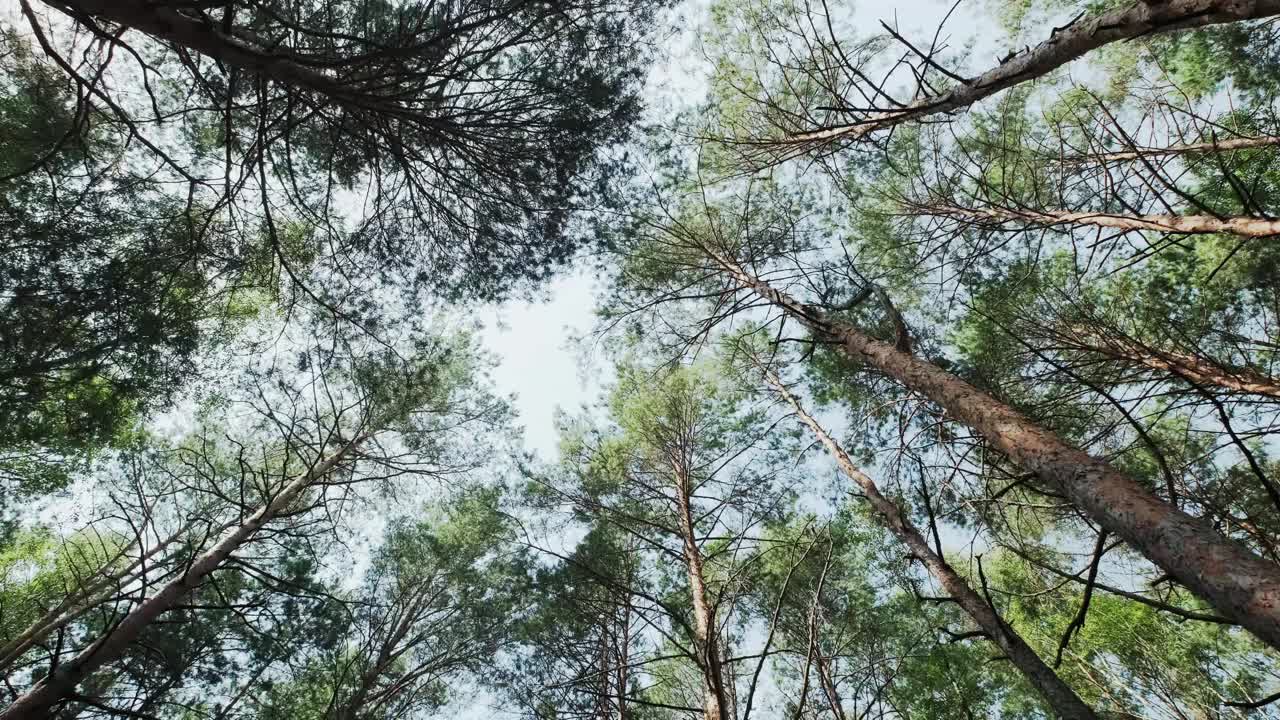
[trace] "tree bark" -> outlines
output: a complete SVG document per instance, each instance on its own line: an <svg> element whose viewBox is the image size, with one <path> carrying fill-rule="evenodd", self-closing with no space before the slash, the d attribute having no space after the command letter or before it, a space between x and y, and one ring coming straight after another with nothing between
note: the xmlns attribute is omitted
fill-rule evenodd
<svg viewBox="0 0 1280 720"><path fill-rule="evenodd" d="M157 554L169 547L180 538L186 526L145 551L127 565L113 573L106 574L84 587L75 590L31 624L20 634L0 649L0 672L5 671L27 651L54 630L67 624L91 610L106 599L103 591L110 591L134 578L134 574Z"/></svg>
<svg viewBox="0 0 1280 720"><path fill-rule="evenodd" d="M846 716L840 696L832 679L828 660L819 650L814 657L821 686L831 709L835 720L845 720Z"/></svg>
<svg viewBox="0 0 1280 720"><path fill-rule="evenodd" d="M858 485L885 526L923 563L930 573L956 602L1009 658L1061 718L1093 720L1097 717L1089 706L1045 664L1016 631L1002 620L991 605L984 599L932 548L919 530L893 501L883 495L873 480L855 466L840 446L809 413L772 372L766 370L766 377L775 392L789 403L803 424L807 426L835 459L843 472ZM829 682L820 664L819 671L825 689Z"/></svg>
<svg viewBox="0 0 1280 720"><path fill-rule="evenodd" d="M787 144L806 144L858 139L868 134L936 114L961 110L1004 89L1042 76L1107 44L1165 32L1266 17L1280 13L1280 0L1168 0L1157 2L1143 0L1063 28L1055 28L1050 38L946 92L917 100L897 109L875 113L864 120L792 134L780 142Z"/></svg>
<svg viewBox="0 0 1280 720"><path fill-rule="evenodd" d="M1267 644L1280 649L1280 566L1258 557L1244 547L1218 534L1209 524L1170 505L1109 464L1078 449L1001 402L933 364L896 349L846 323L829 319L821 310L802 303L753 276L733 260L705 244L701 248L740 287L754 293L798 320L822 339L831 341L851 360L868 364L936 403L958 421L977 431L993 446L1016 463L1064 492L1068 499L1108 531L1120 537L1231 620L1249 629Z"/></svg>
<svg viewBox="0 0 1280 720"><path fill-rule="evenodd" d="M695 528L691 506L692 482L686 467L677 460L673 465L678 518L692 599L696 638L704 676L704 720L731 720L730 705L725 680L714 609L708 599L702 556L696 541Z"/></svg>
<svg viewBox="0 0 1280 720"><path fill-rule="evenodd" d="M1100 212L1073 212L1058 210L1037 210L1000 207L971 208L947 204L929 204L917 206L920 211L935 216L950 217L982 223L1020 222L1040 226L1080 226L1101 227L1132 231L1149 231L1178 234L1229 234L1244 237L1268 237L1280 235L1280 220L1235 216L1221 218L1205 215L1123 215Z"/></svg>
<svg viewBox="0 0 1280 720"><path fill-rule="evenodd" d="M134 608L108 634L101 637L70 660L62 664L16 699L11 705L0 712L0 720L25 720L47 716L55 704L72 694L79 683L98 669L121 656L148 626L193 590L234 552L247 542L257 531L291 503L318 479L323 477L368 436L364 435L350 442L288 485L268 503L243 522L225 533L212 548L195 559L185 573L166 584L160 591Z"/></svg>
<svg viewBox="0 0 1280 720"><path fill-rule="evenodd" d="M620 638L616 632L614 638L615 685L617 693L618 720L628 720L630 715L627 700L630 672L630 655L632 600L628 595L622 609L622 615L619 625L621 629ZM630 564L630 557L628 557L628 587L633 580Z"/></svg>

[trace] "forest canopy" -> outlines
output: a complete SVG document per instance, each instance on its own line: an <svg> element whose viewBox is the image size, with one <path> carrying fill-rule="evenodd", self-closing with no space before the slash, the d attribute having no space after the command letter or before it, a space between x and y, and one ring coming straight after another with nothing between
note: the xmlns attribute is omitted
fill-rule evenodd
<svg viewBox="0 0 1280 720"><path fill-rule="evenodd" d="M925 0L884 5L840 0L6 0L0 11L0 719L387 720L490 716L542 720L851 720L931 718L1193 719L1280 716L1280 0Z"/></svg>

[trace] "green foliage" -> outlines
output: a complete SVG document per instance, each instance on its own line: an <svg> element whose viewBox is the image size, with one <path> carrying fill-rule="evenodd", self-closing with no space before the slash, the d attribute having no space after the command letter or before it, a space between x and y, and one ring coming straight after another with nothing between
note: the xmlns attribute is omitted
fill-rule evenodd
<svg viewBox="0 0 1280 720"><path fill-rule="evenodd" d="M0 284L5 288L0 300L0 365L0 480L19 495L41 494L61 487L79 459L102 447L127 445L135 425L148 409L163 406L193 370L193 357L203 338L202 320L218 311L210 305L211 279L191 255L200 242L191 232L196 220L180 204L151 189L141 177L115 184L101 179L109 156L122 151L117 139L94 127L73 108L74 90L45 61L32 57L23 40L8 32L1 40L7 79L0 91L0 132L8 141L0 165Z"/></svg>
<svg viewBox="0 0 1280 720"><path fill-rule="evenodd" d="M1136 714L1162 712L1216 716L1223 696L1257 696L1271 653L1238 629L1210 623L1187 623L1169 614L1102 591L1094 591L1084 623L1065 649L1059 673L1098 710ZM1066 583L1007 554L988 559L988 571L1006 592L1010 602L1003 609L1004 616L1043 657L1055 657L1061 636L1078 613L1081 585ZM1177 592L1167 598L1173 605L1192 610L1200 610L1185 592Z"/></svg>
<svg viewBox="0 0 1280 720"><path fill-rule="evenodd" d="M1280 73L1280 55L1275 42L1279 30L1273 21L1259 24L1235 24L1166 35L1154 41L1154 50L1161 63L1170 73L1180 92L1196 97L1208 96L1219 90L1228 82L1237 90L1256 100L1267 101L1274 98L1279 82L1276 78Z"/></svg>
<svg viewBox="0 0 1280 720"><path fill-rule="evenodd" d="M879 30L873 8L766 0L712 3L696 49L705 55L706 96L629 145L641 108L645 40L663 2L249 2L212 10L205 3L99 3L97 34L57 37L46 49L5 25L0 47L0 643L14 642L52 611L63 615L8 667L4 701L65 674L72 660L175 578L187 583L171 606L50 710L60 717L101 715L190 720L394 720L445 715L488 693L509 712L540 720L673 720L697 715L718 676L733 716L817 718L1046 718L1046 703L889 533L759 380L765 356L862 465L1021 636L1097 711L1147 718L1236 718L1232 704L1276 692L1280 658L1112 537L1086 614L1080 614L1096 520L926 399L910 373L845 351L808 313L813 307L969 382L1261 555L1280 562L1275 390L1280 316L1280 248L1272 238L1102 229L1065 213L1273 218L1280 213L1277 147L1216 151L1173 146L1276 134L1277 22L1152 33L963 109L833 142L795 142L794 133L892 113L891 105L965 84L941 69L975 66L945 36L909 49ZM559 457L549 465L515 448L510 407L485 386L490 360L470 330L488 306L543 279L587 246L608 284L597 310L611 379L598 405L561 418ZM1010 30L1001 47L1023 47L1081 9L1059 0L1009 0L980 20ZM130 24L162 11L208 25L201 48ZM81 591L178 526L179 539L91 597ZM724 267L734 265L798 300L788 318ZM83 79L111 52L110 71L79 83L43 52L72 46ZM225 34L276 59L247 65L217 52ZM208 575L188 571L221 537L240 542ZM156 422L198 379L212 384L186 411ZM653 176L631 186L634 153ZM1081 7L1093 15L1128 1L1100 0ZM318 71L301 85L278 72ZM58 18L82 29L90 13Z"/></svg>
<svg viewBox="0 0 1280 720"><path fill-rule="evenodd" d="M285 681L268 683L258 700L262 708L258 717L321 720L328 718L396 718L429 714L449 701L449 691L463 673L479 673L488 667L505 637L504 628L526 592L523 556L496 550L509 534L508 522L498 509L499 496L491 491L462 496L434 518L397 521L390 526L358 590L350 600L354 611L337 615L328 640L315 644L311 655L292 649L293 668Z"/></svg>
<svg viewBox="0 0 1280 720"><path fill-rule="evenodd" d="M0 552L0 645L14 641L50 608L58 606L65 598L76 594L123 565L122 551L126 544L122 538L94 533L83 533L59 539L46 529L19 531L5 542Z"/></svg>

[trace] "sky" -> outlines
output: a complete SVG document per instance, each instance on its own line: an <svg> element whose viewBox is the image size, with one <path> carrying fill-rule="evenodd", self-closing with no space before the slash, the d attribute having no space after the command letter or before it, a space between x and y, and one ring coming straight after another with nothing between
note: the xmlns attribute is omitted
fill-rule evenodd
<svg viewBox="0 0 1280 720"><path fill-rule="evenodd" d="M572 411L595 400L607 376L606 361L585 342L585 352L574 344L572 339L591 335L599 280L581 267L569 267L542 289L537 300L514 301L486 308L480 315L482 341L498 362L491 375L499 392L512 395L524 432L526 447L548 461L556 457L555 415L558 409ZM660 24L659 53L645 86L646 122L657 123L701 102L706 94L707 66L697 39L698 29L706 23L711 5L710 0L688 0L677 5ZM899 0L895 2L863 1L840 5L853 8L854 26L878 32L881 19L927 46L938 24L952 7L954 0ZM999 0L962 0L948 20L941 41L955 47L972 47L969 64L974 69L989 66L992 58L1004 53L993 41L1008 34L999 28L992 9ZM23 23L16 0L0 0L0 26Z"/></svg>
<svg viewBox="0 0 1280 720"><path fill-rule="evenodd" d="M546 300L512 302L488 310L481 337L486 348L495 355L498 362L491 375L500 393L516 395L514 403L523 427L526 447L548 462L556 457L557 438L553 420L557 409L571 411L594 400L600 387L599 371L602 359L574 345L573 338L587 336L593 327L597 286L594 279L583 272L571 270L558 277L548 286Z"/></svg>
<svg viewBox="0 0 1280 720"><path fill-rule="evenodd" d="M491 375L499 393L515 395L514 405L523 427L526 447L548 461L556 459L557 437L554 420L558 410L572 412L595 401L605 381L606 359L591 345L597 294L603 288L591 269L570 263L533 301L510 301L482 312L482 341L498 362ZM655 123L701 101L705 95L705 65L697 54L696 29L705 20L710 4L707 0L688 0L669 12L662 25L659 54L642 91L646 103L645 123ZM586 338L585 342L575 344L575 338Z"/></svg>

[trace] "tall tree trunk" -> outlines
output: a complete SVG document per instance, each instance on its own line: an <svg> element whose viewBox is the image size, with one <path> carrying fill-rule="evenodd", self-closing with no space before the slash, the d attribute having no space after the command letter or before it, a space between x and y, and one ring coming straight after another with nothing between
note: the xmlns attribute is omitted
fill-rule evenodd
<svg viewBox="0 0 1280 720"><path fill-rule="evenodd" d="M701 552L697 544L691 504L692 480L685 465L678 460L673 463L677 512L691 593L696 637L704 678L704 720L730 720L730 701L726 686L715 612L708 598Z"/></svg>
<svg viewBox="0 0 1280 720"><path fill-rule="evenodd" d="M841 699L838 693L830 671L830 662L819 650L815 655L815 661L820 683L833 715L836 720L845 720L846 716Z"/></svg>
<svg viewBox="0 0 1280 720"><path fill-rule="evenodd" d="M393 612L400 617L389 634L379 639L377 653L360 673L357 689L335 714L336 720L357 720L372 700L371 695L376 684L391 667L393 662L401 656L406 648L399 647L419 619L424 605L429 601L432 588L428 583L423 583L408 593L408 597L396 601L388 612Z"/></svg>
<svg viewBox="0 0 1280 720"><path fill-rule="evenodd" d="M934 115L963 109L1006 88L1040 77L1104 45L1159 33L1270 16L1280 13L1280 0L1143 0L1052 32L1050 38L944 93L922 98L897 109L876 113L860 121L792 134L782 142L795 144L822 143L845 139L856 139L873 132Z"/></svg>
<svg viewBox="0 0 1280 720"><path fill-rule="evenodd" d="M995 448L1048 483L1061 489L1072 503L1113 534L1119 536L1225 616L1252 631L1267 644L1280 649L1280 566L1259 558L1244 547L1218 534L1209 524L1170 505L1109 464L1078 449L1001 402L941 368L872 337L849 324L829 319L821 310L802 303L753 276L727 256L704 244L701 249L742 288L751 291L807 326L818 337L836 343L843 354L857 362L866 363L941 406L951 417L977 431Z"/></svg>
<svg viewBox="0 0 1280 720"><path fill-rule="evenodd" d="M772 372L765 370L767 378L775 392L790 404L803 424L807 426L835 459L843 472L858 484L875 512L884 524L923 564L949 595L1006 654L1010 660L1038 691L1059 717L1066 719L1096 719L1096 714L1040 658L1013 629L1000 618L993 607L976 592L928 543L924 536L893 501L883 495L873 480L855 466L840 446L810 414ZM825 674L819 653L819 675L830 698L834 696L834 688L828 689L829 679Z"/></svg>
<svg viewBox="0 0 1280 720"><path fill-rule="evenodd" d="M297 498L318 479L323 477L368 436L364 435L348 443L332 455L319 463L309 472L292 481L273 499L243 522L225 533L212 548L195 559L186 571L132 610L107 634L101 637L70 660L61 664L22 695L0 713L0 720L26 720L47 716L51 707L72 693L81 681L98 669L121 656L149 625L197 587L233 553L243 545L262 527Z"/></svg>
<svg viewBox="0 0 1280 720"><path fill-rule="evenodd" d="M1131 231L1149 231L1179 234L1229 234L1244 237L1267 237L1280 235L1280 221L1240 216L1216 217L1205 215L1123 215L1100 212L1073 212L1058 210L1039 210L998 207L971 208L948 204L927 204L914 208L931 215L956 218L981 223L1021 222L1038 226L1077 226L1100 227Z"/></svg>
<svg viewBox="0 0 1280 720"><path fill-rule="evenodd" d="M598 646L597 686L595 690L595 709L592 717L601 720L609 720L612 716L612 700L611 685L612 679L611 658L610 627L612 618L602 615L599 620L601 628Z"/></svg>
<svg viewBox="0 0 1280 720"><path fill-rule="evenodd" d="M630 653L632 610L632 600L628 595L621 611L620 626L621 630L620 635L615 633L614 659L615 663L615 678L614 682L617 694L618 720L628 720L630 715L627 703L627 696L630 672ZM627 587L633 587L634 577L630 554L627 558Z"/></svg>

